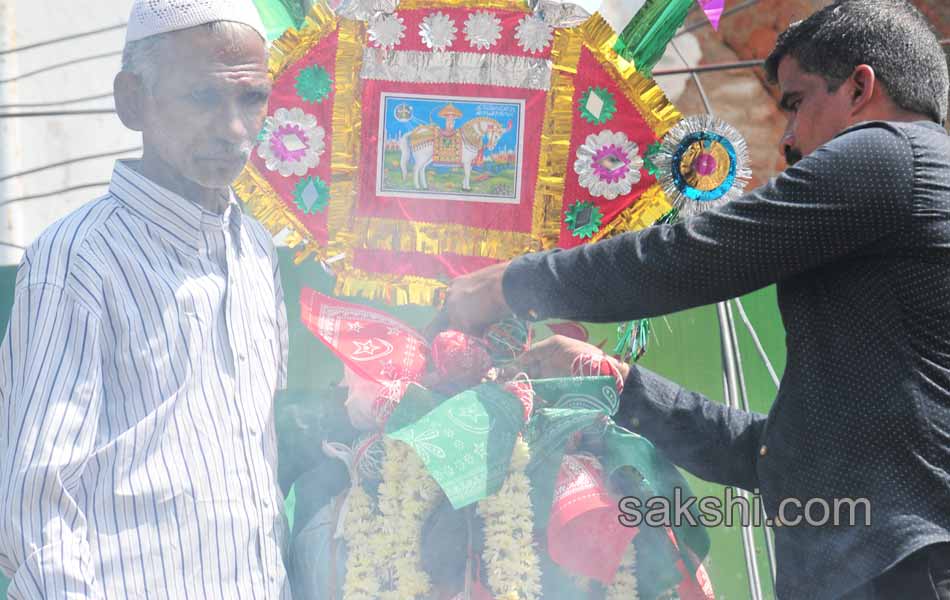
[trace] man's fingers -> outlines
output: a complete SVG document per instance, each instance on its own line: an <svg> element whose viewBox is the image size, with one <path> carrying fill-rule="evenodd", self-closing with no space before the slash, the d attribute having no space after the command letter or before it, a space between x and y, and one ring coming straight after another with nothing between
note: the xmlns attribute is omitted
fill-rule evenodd
<svg viewBox="0 0 950 600"><path fill-rule="evenodd" d="M513 376L520 372L525 373L530 378L534 379L543 377L541 357L533 348L520 356L508 368L514 371Z"/></svg>

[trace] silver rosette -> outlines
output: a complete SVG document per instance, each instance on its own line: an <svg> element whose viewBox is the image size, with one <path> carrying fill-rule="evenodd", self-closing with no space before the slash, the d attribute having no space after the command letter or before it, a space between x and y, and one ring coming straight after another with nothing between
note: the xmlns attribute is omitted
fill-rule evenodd
<svg viewBox="0 0 950 600"><path fill-rule="evenodd" d="M657 153L651 159L658 172L658 179L672 205L685 217L717 207L740 196L751 177L748 148L743 136L732 126L718 118L708 115L697 115L683 119L667 133Z"/></svg>

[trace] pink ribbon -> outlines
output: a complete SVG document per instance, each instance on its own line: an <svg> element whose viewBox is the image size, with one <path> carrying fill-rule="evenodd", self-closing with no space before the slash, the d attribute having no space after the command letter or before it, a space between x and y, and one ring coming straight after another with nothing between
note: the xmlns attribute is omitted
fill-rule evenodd
<svg viewBox="0 0 950 600"><path fill-rule="evenodd" d="M725 0L697 0L698 3L710 22L714 30L718 30L719 22L724 9Z"/></svg>

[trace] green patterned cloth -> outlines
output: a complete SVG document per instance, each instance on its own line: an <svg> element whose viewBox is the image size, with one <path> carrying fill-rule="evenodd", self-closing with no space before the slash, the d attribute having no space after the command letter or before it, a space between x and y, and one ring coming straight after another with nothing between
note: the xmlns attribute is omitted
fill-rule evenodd
<svg viewBox="0 0 950 600"><path fill-rule="evenodd" d="M391 438L405 442L417 453L431 475L443 490L455 509L465 507L497 492L507 475L514 445L522 424L522 407L518 399L494 383L480 385L446 400L416 420L386 434ZM394 414L402 423L406 417Z"/></svg>
<svg viewBox="0 0 950 600"><path fill-rule="evenodd" d="M690 498L693 493L688 483L672 463L660 454L649 440L611 423L606 429L603 436L605 447L603 458L604 470L608 478L620 482L625 494L638 496L642 503L649 498L660 496L670 499L674 498L674 490L680 487L682 498ZM690 548L701 561L708 554L710 541L706 528L700 525L693 527L684 522L681 527L674 527L673 530L678 540ZM623 471L632 469L636 478L634 485L623 485L624 479L629 483L631 478L622 477ZM700 515L698 508L693 504L690 511L697 523ZM683 556L687 564L691 563L684 551Z"/></svg>

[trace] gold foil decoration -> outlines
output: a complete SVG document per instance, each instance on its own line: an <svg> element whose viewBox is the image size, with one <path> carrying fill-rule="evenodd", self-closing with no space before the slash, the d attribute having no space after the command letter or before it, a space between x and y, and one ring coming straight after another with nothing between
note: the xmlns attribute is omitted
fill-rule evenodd
<svg viewBox="0 0 950 600"><path fill-rule="evenodd" d="M289 206L283 202L267 181L252 165L248 164L231 187L237 196L244 199L253 217L261 223L274 236L287 229L291 231L285 242L288 247L295 248L302 245L295 257L295 263L299 264L312 255L324 258L324 249L309 233Z"/></svg>
<svg viewBox="0 0 950 600"><path fill-rule="evenodd" d="M305 18L303 26L298 30L292 28L288 30L272 43L269 55L269 71L272 78L276 80L288 67L302 58L316 45L337 28L337 18L324 1L320 0L312 6L309 14Z"/></svg>
<svg viewBox="0 0 950 600"><path fill-rule="evenodd" d="M534 198L532 236L540 248L549 249L556 246L560 234L561 216L566 178L570 161L570 143L574 117L574 78L576 74L583 40L577 28L556 30L552 44L552 83L546 98L546 107L540 143L539 170Z"/></svg>
<svg viewBox="0 0 950 600"><path fill-rule="evenodd" d="M707 148L705 141L697 141L690 145L683 155L680 165L681 174L688 185L702 191L709 191L714 190L724 183L728 176L733 160L729 153L721 143L711 140ZM709 154L715 162L715 169L710 174L702 174L696 170L696 163L702 154Z"/></svg>
<svg viewBox="0 0 950 600"><path fill-rule="evenodd" d="M261 174L249 164L233 187L246 200L252 214L274 234L288 229L287 245L299 249L294 261L300 263L312 254L321 259L342 254L335 294L384 301L393 305L409 304L434 305L444 296L445 282L423 277L373 274L352 267L352 251L361 248L437 255L447 253L504 260L527 252L556 247L560 233L565 182L571 163L570 144L575 113L575 81L582 48L588 49L660 139L682 117L656 84L640 75L632 62L623 59L613 50L617 35L598 13L577 27L556 29L551 50L551 87L546 96L530 233L490 230L455 224L438 224L353 216L357 201L362 110L360 80L366 25L362 22L337 17L322 0L313 6L301 30L289 30L273 43L268 67L273 78L277 78L335 30L339 40L335 61L330 194L327 218L330 237L327 249L319 247L290 206L283 202ZM595 235L592 242L651 225L671 208L661 188L655 184ZM504 0L487 0L476 4L469 0L402 0L399 10L451 8L474 8L530 13L527 4Z"/></svg>
<svg viewBox="0 0 950 600"><path fill-rule="evenodd" d="M661 187L657 184L647 189L637 200L635 204L625 209L610 222L604 226L593 236L591 243L629 231L637 231L654 225L657 220L672 209Z"/></svg>
<svg viewBox="0 0 950 600"><path fill-rule="evenodd" d="M442 297L447 285L440 281L423 277L370 274L357 269L349 269L338 273L334 295L357 296L371 300L382 301L392 305L414 304L418 305L435 306Z"/></svg>
<svg viewBox="0 0 950 600"><path fill-rule="evenodd" d="M670 128L682 119L682 115L668 99L656 83L637 72L633 63L620 57L613 48L617 36L611 27L600 14L595 14L580 27L584 36L584 43L605 70L617 83L618 87L637 109L658 138L662 138Z"/></svg>
<svg viewBox="0 0 950 600"><path fill-rule="evenodd" d="M332 123L332 137L330 199L328 211L328 230L331 234L330 245L330 254L346 253L351 247L350 224L357 199L362 109L359 74L363 56L362 47L365 34L365 25L358 21L342 20L339 26L335 68L335 90Z"/></svg>
<svg viewBox="0 0 950 600"><path fill-rule="evenodd" d="M396 219L374 218L358 218L354 232L365 248L377 250L421 253L431 255L449 253L470 256L496 258L502 256L515 256L532 250L531 234L523 232L501 231L455 224L443 224L405 221Z"/></svg>

